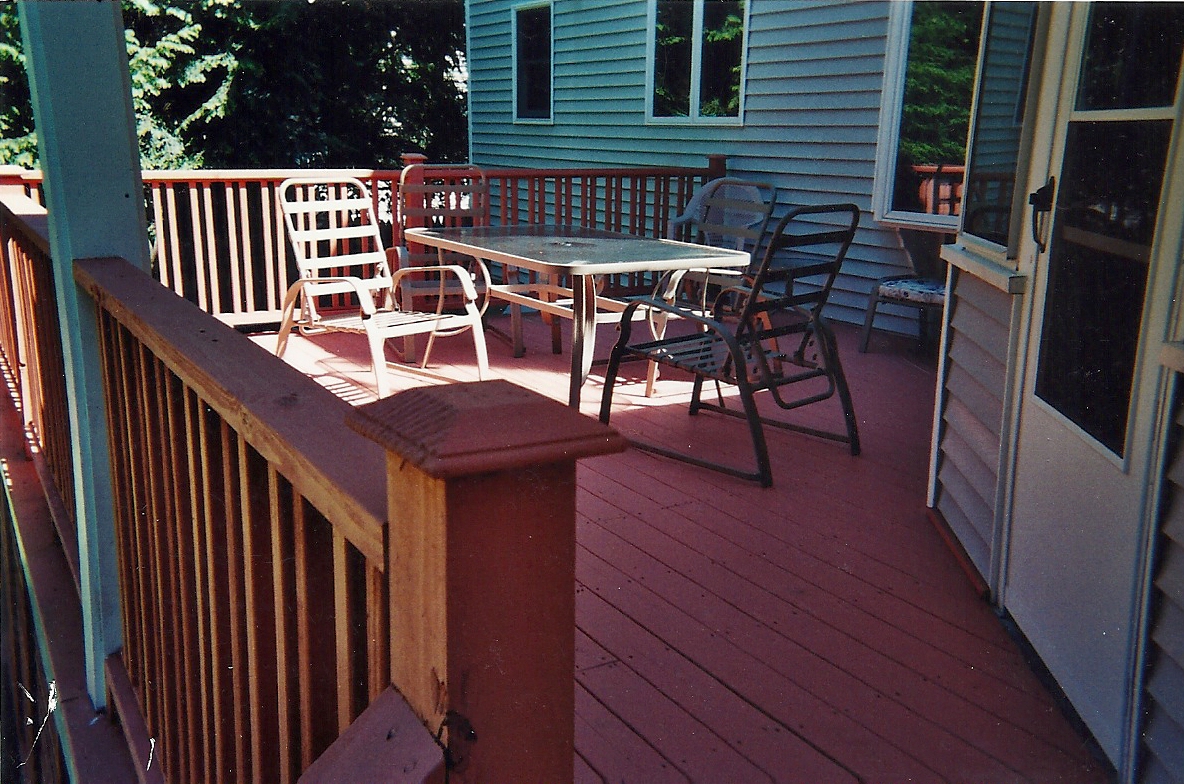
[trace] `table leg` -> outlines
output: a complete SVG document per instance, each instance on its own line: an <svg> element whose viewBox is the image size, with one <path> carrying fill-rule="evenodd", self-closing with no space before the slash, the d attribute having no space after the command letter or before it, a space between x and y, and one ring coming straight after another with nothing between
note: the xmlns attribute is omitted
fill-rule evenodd
<svg viewBox="0 0 1184 784"><path fill-rule="evenodd" d="M590 371L594 355L596 331L596 303L595 278L591 275L573 276L573 329L571 355L572 361L569 401L569 406L579 410L581 389Z"/></svg>

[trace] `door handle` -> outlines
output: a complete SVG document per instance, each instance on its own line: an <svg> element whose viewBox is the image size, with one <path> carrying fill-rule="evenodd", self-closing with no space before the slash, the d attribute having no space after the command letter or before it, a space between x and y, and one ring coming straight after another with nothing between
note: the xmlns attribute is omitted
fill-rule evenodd
<svg viewBox="0 0 1184 784"><path fill-rule="evenodd" d="M1054 177L1050 177L1047 183L1029 195L1029 204L1032 208L1031 234L1040 254L1047 250L1048 217L1053 208L1056 182Z"/></svg>

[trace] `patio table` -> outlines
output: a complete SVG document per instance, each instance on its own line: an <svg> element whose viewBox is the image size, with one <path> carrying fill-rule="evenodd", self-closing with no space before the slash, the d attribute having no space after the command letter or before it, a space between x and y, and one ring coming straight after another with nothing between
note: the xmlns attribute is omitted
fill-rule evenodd
<svg viewBox="0 0 1184 784"><path fill-rule="evenodd" d="M581 388L589 373L594 355L598 306L619 312L624 305L596 296L596 277L604 275L717 268L744 268L750 263L750 253L632 235L592 228L544 225L520 225L460 228L413 228L406 231L407 238L438 249L465 254L486 261L540 273L549 277L570 276L571 289L536 283L524 284L502 282L490 286L490 296L573 319L569 406L579 408ZM542 293L570 292L572 305L569 309L542 298Z"/></svg>

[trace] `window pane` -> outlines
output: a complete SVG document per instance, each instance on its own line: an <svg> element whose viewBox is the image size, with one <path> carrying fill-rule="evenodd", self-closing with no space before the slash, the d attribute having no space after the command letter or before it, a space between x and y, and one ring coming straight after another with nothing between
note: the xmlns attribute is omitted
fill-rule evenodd
<svg viewBox="0 0 1184 784"><path fill-rule="evenodd" d="M551 83L551 54L550 7L542 6L517 11L517 116L521 118L550 119Z"/></svg>
<svg viewBox="0 0 1184 784"><path fill-rule="evenodd" d="M985 48L979 82L974 138L971 143L969 174L965 191L965 210L964 231L1006 247L1009 242L1012 199L1014 190L1035 20L1035 3L997 3L990 8Z"/></svg>
<svg viewBox="0 0 1184 784"><path fill-rule="evenodd" d="M1059 185L1035 393L1118 455L1124 453L1129 403L1152 243L1171 129L1171 121L1143 121L1135 122L1071 122Z"/></svg>
<svg viewBox="0 0 1184 784"><path fill-rule="evenodd" d="M689 116L694 4L692 0L658 0L656 8L653 114L660 117Z"/></svg>
<svg viewBox="0 0 1184 784"><path fill-rule="evenodd" d="M1083 110L1169 106L1173 104L1184 41L1184 5L1174 2L1159 3L1100 3L1091 10L1089 33L1076 108ZM1127 53L1138 53L1133 56L1123 56Z"/></svg>
<svg viewBox="0 0 1184 784"><path fill-rule="evenodd" d="M700 87L700 101L699 112L701 116L738 117L739 113L743 39L744 0L705 0L704 11Z"/></svg>
<svg viewBox="0 0 1184 784"><path fill-rule="evenodd" d="M913 5L892 206L893 210L942 214L959 214L958 191L962 178L983 8L982 3L923 1Z"/></svg>

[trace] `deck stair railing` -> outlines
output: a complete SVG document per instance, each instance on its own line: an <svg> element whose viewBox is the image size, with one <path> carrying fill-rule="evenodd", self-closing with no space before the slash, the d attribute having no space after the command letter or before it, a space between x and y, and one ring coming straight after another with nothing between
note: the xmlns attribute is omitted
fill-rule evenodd
<svg viewBox="0 0 1184 784"><path fill-rule="evenodd" d="M111 457L123 648L107 661L107 685L134 759L150 781L373 781L374 771L405 771L404 781L422 781L448 767L453 780L568 780L573 771L575 460L624 447L611 431L551 400L501 382L411 390L357 410L122 259L89 259L74 263L75 281L95 301ZM4 194L4 312L33 314L23 320L7 316L0 331L6 359L38 379L62 359L28 349L29 337L52 331L24 301L33 292L12 273L52 264L35 204ZM47 419L36 432L44 437L62 434L65 417ZM505 422L504 432L489 435L489 422ZM513 431L522 420L549 426ZM463 437L483 432L475 448Z"/></svg>

